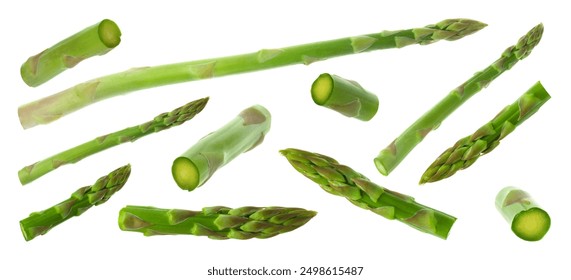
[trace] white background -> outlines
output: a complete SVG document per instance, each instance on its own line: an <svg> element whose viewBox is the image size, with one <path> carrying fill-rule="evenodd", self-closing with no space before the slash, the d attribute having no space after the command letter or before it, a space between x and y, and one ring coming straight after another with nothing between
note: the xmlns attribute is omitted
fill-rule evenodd
<svg viewBox="0 0 571 280"><path fill-rule="evenodd" d="M156 1L150 3L113 1L4 1L0 10L2 33L1 70L2 159L1 231L0 236L1 279L70 278L95 279L219 279L206 276L210 267L257 267L298 269L303 266L364 266L363 275L333 279L480 279L486 277L518 279L567 279L571 229L568 205L570 195L568 150L570 34L567 8L541 1ZM131 68L237 54L381 31L418 27L455 17L473 18L489 24L487 28L462 40L340 57L306 66L301 65L145 90L101 102L49 125L23 130L17 118L17 107L89 79ZM147 236L118 230L117 211L127 204L198 210L206 206L295 206L319 211L318 215L301 229L266 240L220 241L191 236ZM290 146L329 155L363 173L378 184L414 196L418 202L459 217L446 241L358 208L341 198L329 195L295 171L277 151ZM417 147L388 178L376 172L372 159L404 129L452 89L498 58L502 51L540 22L545 23L544 37L532 54L467 102ZM263 144L219 170L207 184L190 193L178 189L170 174L171 161L207 133L217 129L253 103L264 105L273 115L271 130ZM443 150L481 126L540 79L553 98L496 149L469 168L444 181L423 186L416 185L422 172ZM212 97L202 114L182 126L101 153L73 165L63 167L26 186L20 186L16 172L24 166L95 137L149 120L158 114L205 96ZM38 88L29 88L19 78L19 66L31 55L106 17L115 20L123 32L122 43L108 54L85 61ZM125 187L108 202L62 224L45 235L25 243L17 223L32 212L43 210L65 199L79 187L93 183L97 178L126 163L132 163L132 175ZM314 104L309 95L310 84L323 71L355 80L380 97L380 110L370 123L349 119ZM542 241L532 243L519 240L493 206L496 193L509 184L527 190L552 216L552 228ZM326 277L293 276L289 277L259 277L250 279L330 279Z"/></svg>

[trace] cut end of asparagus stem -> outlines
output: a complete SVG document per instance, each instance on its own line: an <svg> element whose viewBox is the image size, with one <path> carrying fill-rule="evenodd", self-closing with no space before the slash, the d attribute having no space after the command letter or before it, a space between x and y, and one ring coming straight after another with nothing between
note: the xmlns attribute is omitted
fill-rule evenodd
<svg viewBox="0 0 571 280"><path fill-rule="evenodd" d="M388 176L389 173L387 169L382 161L382 160L383 159L378 157L374 159L374 162L376 167L381 174L385 176Z"/></svg>
<svg viewBox="0 0 571 280"><path fill-rule="evenodd" d="M533 208L521 212L515 216L512 225L512 231L519 237L524 240L529 241L538 241L542 239L548 231L550 227L551 223L550 217L547 212L539 208Z"/></svg>
<svg viewBox="0 0 571 280"><path fill-rule="evenodd" d="M104 45L110 48L114 48L114 47L118 46L121 41L121 32L117 24L111 20L105 19L99 24L98 31L101 41Z"/></svg>
<svg viewBox="0 0 571 280"><path fill-rule="evenodd" d="M192 161L187 158L183 157L179 157L173 162L172 169L173 178L179 187L185 190L191 191L198 187L200 180L200 173L197 167Z"/></svg>
<svg viewBox="0 0 571 280"><path fill-rule="evenodd" d="M317 105L321 105L325 104L330 97L333 90L333 80L329 74L325 73L319 76L314 82L311 88L311 95L313 100Z"/></svg>

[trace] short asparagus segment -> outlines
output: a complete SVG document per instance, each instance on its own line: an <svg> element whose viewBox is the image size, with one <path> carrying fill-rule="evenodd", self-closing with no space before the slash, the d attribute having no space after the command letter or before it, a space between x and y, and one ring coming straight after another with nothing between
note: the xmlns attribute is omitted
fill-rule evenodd
<svg viewBox="0 0 571 280"><path fill-rule="evenodd" d="M454 41L474 33L485 27L484 23L467 19L448 19L425 27L394 31L385 31L377 33L331 40L275 49L263 49L256 52L238 55L150 67L135 68L130 70L94 79L42 99L27 104L20 107L18 112L23 128L29 128L41 124L47 124L63 116L99 101L133 91L148 88L215 77L261 70L297 64L310 64L314 62L334 57L382 49L399 48L414 44L426 45L442 40Z"/></svg>
<svg viewBox="0 0 571 280"><path fill-rule="evenodd" d="M367 91L358 83L354 81L345 79L336 75L332 75L327 73L323 73L316 79L312 85L311 90L312 99L316 104L336 111L348 117L352 117L363 121L367 121L373 118L378 111L379 101L377 96Z"/></svg>
<svg viewBox="0 0 571 280"><path fill-rule="evenodd" d="M35 87L40 85L51 79L67 69L72 68L85 59L93 56L105 54L117 46L120 42L121 31L117 25L109 19L105 19L98 23L88 27L81 31L63 40L51 47L29 58L21 67L21 76L24 82L30 86Z"/></svg>
<svg viewBox="0 0 571 280"><path fill-rule="evenodd" d="M495 204L497 209L511 226L512 231L520 238L527 241L537 241L542 239L549 230L551 223L550 217L546 211L539 207L537 203L533 200L529 194L523 190L512 187L506 187L498 193Z"/></svg>
<svg viewBox="0 0 571 280"><path fill-rule="evenodd" d="M303 175L318 184L322 189L331 194L344 197L356 206L369 210L388 219L400 221L416 229L444 239L448 237L449 231L457 218L418 203L412 197L386 189L372 182L363 175L344 165L339 164L335 159L319 154L290 148L280 151L295 169Z"/></svg>
<svg viewBox="0 0 571 280"><path fill-rule="evenodd" d="M239 155L254 148L263 142L265 135L270 131L271 115L267 109L259 105L255 105L244 110L234 119L221 128L209 134L201 139L188 150L179 157L174 160L172 167L173 178L181 189L191 191L205 183L217 170L231 161Z"/></svg>
<svg viewBox="0 0 571 280"><path fill-rule="evenodd" d="M72 194L70 198L52 207L42 211L33 213L28 217L20 221L21 230L26 241L31 240L40 235L43 235L56 226L73 217L81 215L90 208L104 203L114 194L121 189L128 179L130 174L131 169L130 165L125 165L98 179L93 185L80 188Z"/></svg>
<svg viewBox="0 0 571 280"><path fill-rule="evenodd" d="M119 212L119 226L122 230L140 232L146 236L161 235L172 235L181 234L201 236L206 236L212 239L235 239L268 238L297 229L306 223L318 213L300 208L276 207L243 207L234 209L222 206L210 207L203 208L202 211L195 211L176 209L163 209L141 206L126 206Z"/></svg>
<svg viewBox="0 0 571 280"><path fill-rule="evenodd" d="M420 184L438 181L450 177L460 170L465 169L472 165L479 157L492 151L500 144L500 140L504 139L508 135L518 126L535 113L551 97L539 81L525 93L512 104L506 107L493 119L480 128L471 135L461 139L452 147L443 152L429 167L421 177Z"/></svg>
<svg viewBox="0 0 571 280"><path fill-rule="evenodd" d="M177 126L191 119L196 115L201 112L208 102L208 98L203 98L189 103L170 112L160 114L152 120L136 126L131 127L105 135L101 136L77 146L64 151L25 167L18 171L18 176L22 185L29 183L42 176L66 164L75 163L89 156L115 146L125 143L132 142L147 135Z"/></svg>
<svg viewBox="0 0 571 280"><path fill-rule="evenodd" d="M510 47L505 50L500 58L483 70L477 73L471 78L452 91L444 98L409 127L389 145L378 154L374 161L377 168L381 174L387 175L398 166L403 159L425 138L427 134L434 130L453 112L458 108L467 100L487 86L496 78L506 71L510 69L519 61L527 57L539 42L542 36L543 30L543 25L539 24L528 32L526 35L520 38L516 45Z"/></svg>

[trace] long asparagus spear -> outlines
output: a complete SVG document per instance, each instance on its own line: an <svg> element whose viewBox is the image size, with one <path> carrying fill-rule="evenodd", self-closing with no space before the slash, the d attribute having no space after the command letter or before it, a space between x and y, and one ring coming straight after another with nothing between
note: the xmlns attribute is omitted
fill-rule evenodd
<svg viewBox="0 0 571 280"><path fill-rule="evenodd" d="M266 69L302 63L307 65L313 62L333 57L381 49L394 48L399 48L414 44L426 45L441 40L456 40L473 33L485 27L483 23L467 19L449 19L426 27L394 31L385 31L378 33L363 35L276 49L263 49L257 52L232 56L151 67L138 68L94 79L80 84L58 93L22 106L18 110L20 121L24 128L29 128L41 124L47 124L67 114L104 99L137 90L165 85Z"/></svg>
<svg viewBox="0 0 571 280"><path fill-rule="evenodd" d="M505 50L500 58L482 71L477 73L471 78L452 91L431 109L418 119L390 144L386 148L382 150L374 160L375 165L381 174L387 175L398 166L403 159L407 156L410 151L425 138L427 134L436 129L447 117L467 100L485 87L504 72L510 69L519 61L527 57L539 42L543 32L543 25L539 24L528 32L526 35L520 38L516 45L510 47Z"/></svg>
<svg viewBox="0 0 571 280"><path fill-rule="evenodd" d="M54 227L71 218L82 214L90 208L104 203L115 193L121 189L128 179L130 174L131 169L130 165L126 165L115 170L107 175L100 178L92 185L80 188L72 194L70 198L52 207L40 212L34 212L28 217L20 221L21 230L26 241L31 240L37 236L45 234Z"/></svg>
<svg viewBox="0 0 571 280"><path fill-rule="evenodd" d="M420 184L438 181L450 177L458 171L469 167L481 156L490 152L500 144L500 140L504 139L508 135L518 126L535 113L551 97L539 81L525 93L512 104L503 109L498 115L471 135L461 139L452 147L443 152L428 168L421 177Z"/></svg>
<svg viewBox="0 0 571 280"><path fill-rule="evenodd" d="M117 46L120 42L121 31L115 23L109 19L105 19L98 23L88 27L81 31L70 36L51 47L46 49L38 54L30 57L22 65L20 70L23 81L31 87L39 86L67 69L75 67L78 63L87 58L97 55L102 55L108 52Z"/></svg>
<svg viewBox="0 0 571 280"><path fill-rule="evenodd" d="M207 207L200 211L195 211L176 209L163 209L141 206L127 206L119 212L119 227L125 231L134 231L144 233L145 236L162 235L185 234L200 236L207 236L212 239L237 239L268 238L294 230L306 223L318 213L300 208L274 207L244 207L232 209L225 206Z"/></svg>
<svg viewBox="0 0 571 280"><path fill-rule="evenodd" d="M322 189L331 194L344 197L356 206L369 210L388 219L395 219L421 231L446 239L456 218L439 211L415 202L412 197L389 190L377 185L361 174L346 166L339 164L335 159L319 154L290 148L280 151L295 169L303 175L320 185Z"/></svg>
<svg viewBox="0 0 571 280"><path fill-rule="evenodd" d="M203 98L189 103L170 112L160 114L152 120L145 123L98 137L92 140L49 157L27 166L18 171L18 176L22 185L29 183L42 176L66 164L75 163L89 156L115 146L125 143L134 141L144 136L170 128L181 124L193 118L196 114L200 113L208 102L208 98Z"/></svg>

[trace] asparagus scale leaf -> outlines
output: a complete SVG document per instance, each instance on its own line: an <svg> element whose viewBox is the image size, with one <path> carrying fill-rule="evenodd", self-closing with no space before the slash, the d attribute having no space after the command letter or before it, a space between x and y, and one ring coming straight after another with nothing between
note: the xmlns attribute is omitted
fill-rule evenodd
<svg viewBox="0 0 571 280"><path fill-rule="evenodd" d="M121 31L115 22L105 19L98 23L88 27L81 31L72 35L49 48L31 57L22 65L20 70L23 81L32 88L42 84L68 69L72 68L85 59L97 55L101 55L105 54L117 46L120 42Z"/></svg>
<svg viewBox="0 0 571 280"><path fill-rule="evenodd" d="M71 195L71 197L52 207L42 211L33 213L28 217L20 221L21 230L26 241L31 240L40 235L44 235L54 227L71 218L82 214L93 206L99 205L104 203L114 194L121 189L128 180L131 170L130 165L125 165L98 179L93 185L80 188Z"/></svg>
<svg viewBox="0 0 571 280"><path fill-rule="evenodd" d="M22 185L29 183L42 176L64 165L68 164L75 163L89 156L115 146L125 143L134 141L144 136L180 125L189 120L201 112L208 102L208 98L203 98L191 102L172 111L160 114L151 120L142 124L101 136L77 146L69 149L27 166L19 170L18 175L20 181Z"/></svg>
<svg viewBox="0 0 571 280"><path fill-rule="evenodd" d="M453 112L471 97L487 86L496 78L506 71L510 69L519 61L527 57L539 42L543 33L543 25L539 24L530 30L527 34L520 38L516 44L508 48L504 51L499 59L483 70L477 73L471 78L453 90L437 104L418 119L390 144L386 148L382 150L374 160L375 165L381 174L386 175L390 174L411 151L433 130L437 129L442 122Z"/></svg>
<svg viewBox="0 0 571 280"><path fill-rule="evenodd" d="M25 129L41 124L46 124L56 120L63 116L99 101L133 91L148 88L183 82L267 69L297 64L310 64L314 62L334 57L382 49L399 48L414 44L426 45L442 40L454 41L474 33L487 25L480 22L467 19L448 19L425 27L394 31L384 31L377 33L274 49L263 49L256 52L238 55L150 67L135 68L130 70L94 79L77 85L53 95L44 98L21 106L18 111L21 124Z"/></svg>
<svg viewBox="0 0 571 280"><path fill-rule="evenodd" d="M520 238L527 241L537 241L542 239L549 230L551 223L551 219L547 212L540 207L532 198L528 193L520 189L512 187L506 187L499 192L496 198L496 208L511 226L512 231Z"/></svg>
<svg viewBox="0 0 571 280"><path fill-rule="evenodd" d="M512 104L506 107L494 118L471 135L461 139L452 147L443 152L428 168L421 177L420 184L438 181L449 177L453 175L458 171L469 167L481 156L490 152L496 148L505 137L515 130L515 128L531 116L551 97L539 81L525 93Z"/></svg>
<svg viewBox="0 0 571 280"><path fill-rule="evenodd" d="M303 175L318 184L322 189L331 194L344 197L356 206L369 210L390 220L397 220L419 230L441 238L446 239L456 219L457 218L418 203L412 197L386 189L372 182L363 175L344 165L339 164L336 160L327 156L296 149L289 148L281 151L293 167Z"/></svg>
<svg viewBox="0 0 571 280"><path fill-rule="evenodd" d="M119 212L119 226L122 230L140 232L146 236L182 234L200 236L206 236L212 239L235 239L268 238L297 229L306 223L315 216L316 212L299 208L279 207L243 207L234 209L222 206L210 207L203 208L202 211L195 211L176 209L164 209L142 206L126 206Z"/></svg>

